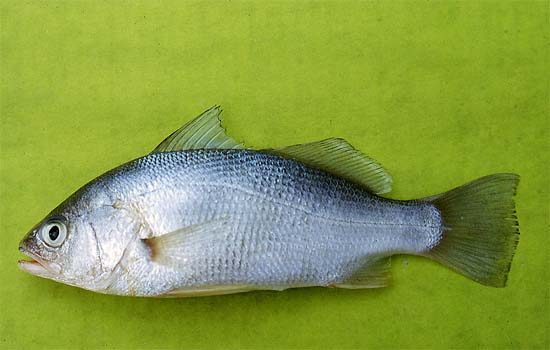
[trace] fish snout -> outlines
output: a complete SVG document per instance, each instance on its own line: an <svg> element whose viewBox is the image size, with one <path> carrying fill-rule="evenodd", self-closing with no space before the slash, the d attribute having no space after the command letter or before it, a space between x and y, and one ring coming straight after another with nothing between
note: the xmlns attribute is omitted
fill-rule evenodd
<svg viewBox="0 0 550 350"><path fill-rule="evenodd" d="M62 270L58 263L51 262L51 257L48 257L42 246L38 241L36 230L32 230L19 242L18 250L31 259L19 260L18 264L21 269L32 274L44 277L49 275L52 273L58 273Z"/></svg>
<svg viewBox="0 0 550 350"><path fill-rule="evenodd" d="M37 243L36 230L31 230L31 231L27 233L19 243L18 250L22 253L26 255L29 255L29 253L34 254L38 253L39 249L38 250Z"/></svg>

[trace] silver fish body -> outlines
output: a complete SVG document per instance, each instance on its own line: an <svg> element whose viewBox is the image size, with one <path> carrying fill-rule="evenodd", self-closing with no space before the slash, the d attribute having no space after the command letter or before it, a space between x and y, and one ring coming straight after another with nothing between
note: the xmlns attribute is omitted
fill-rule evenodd
<svg viewBox="0 0 550 350"><path fill-rule="evenodd" d="M333 286L345 288L381 287L388 283L389 256L396 254L426 255L442 262L448 249L442 242L446 233L445 202L426 200L398 201L379 197L362 185L299 161L268 152L239 149L191 149L153 153L115 168L86 185L58 207L22 241L20 249L37 261L20 263L24 270L40 276L103 293L140 296L176 296L220 294L260 289L281 289L311 286ZM67 238L58 248L52 242L59 238L59 228L68 231ZM486 284L500 284L502 277L496 283L480 274L470 277ZM502 248L511 257L517 240ZM509 187L518 181L512 177L499 178ZM459 266L453 266L452 261L447 265L467 275ZM499 274L508 273L499 267ZM450 223L455 217L448 214Z"/></svg>
<svg viewBox="0 0 550 350"><path fill-rule="evenodd" d="M119 273L121 277L110 287L114 293L134 292L138 295L154 295L185 287L231 285L254 286L259 289L281 289L300 286L325 286L341 283L369 260L398 253L420 254L430 249L440 239L441 219L438 211L433 204L413 201L400 202L382 199L351 183L293 161L272 155L247 150L192 150L187 151L153 154L130 163L98 180L97 191L103 190L110 201L101 205L117 203L120 208L113 208L113 215L122 210L135 217L136 225L144 227L139 236L127 238L135 251L125 253L143 264L137 275ZM189 239L180 248L185 259L183 269L163 269L162 265L148 259L151 253L140 239L158 236L185 227L218 221L224 226L206 238ZM123 262L118 267L121 273L136 261Z"/></svg>

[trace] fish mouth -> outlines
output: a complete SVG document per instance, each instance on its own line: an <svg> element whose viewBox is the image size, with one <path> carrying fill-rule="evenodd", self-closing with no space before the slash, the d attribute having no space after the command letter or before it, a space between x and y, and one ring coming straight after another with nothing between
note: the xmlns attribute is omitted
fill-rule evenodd
<svg viewBox="0 0 550 350"><path fill-rule="evenodd" d="M41 257L25 249L24 247L20 246L19 249L20 252L28 256L31 259L19 260L18 265L21 270L40 277L48 278L52 278L60 272L60 268L58 264L52 263L45 260Z"/></svg>
<svg viewBox="0 0 550 350"><path fill-rule="evenodd" d="M35 260L18 260L18 265L21 270L37 276L44 277L50 276L49 271L42 265L37 261Z"/></svg>

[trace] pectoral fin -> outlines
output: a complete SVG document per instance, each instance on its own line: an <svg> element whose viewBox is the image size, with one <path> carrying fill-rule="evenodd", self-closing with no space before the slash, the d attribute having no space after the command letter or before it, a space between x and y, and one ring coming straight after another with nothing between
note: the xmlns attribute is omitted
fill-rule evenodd
<svg viewBox="0 0 550 350"><path fill-rule="evenodd" d="M188 226L160 236L143 240L149 248L151 253L151 260L161 264L175 268L186 263L189 252L195 250L192 248L202 245L207 245L219 239L223 239L224 235L228 228L227 222L227 218L221 218L199 224Z"/></svg>
<svg viewBox="0 0 550 350"><path fill-rule="evenodd" d="M295 145L267 151L284 157L294 159L310 166L315 167L364 186L372 192L376 194L386 193L391 191L392 178L377 162L353 148L348 142L342 139L332 138L316 142L305 144Z"/></svg>
<svg viewBox="0 0 550 350"><path fill-rule="evenodd" d="M219 116L222 111L219 106L214 106L186 124L174 132L159 144L151 153L178 151L194 149L241 149L245 147L226 134L224 129L221 125Z"/></svg>

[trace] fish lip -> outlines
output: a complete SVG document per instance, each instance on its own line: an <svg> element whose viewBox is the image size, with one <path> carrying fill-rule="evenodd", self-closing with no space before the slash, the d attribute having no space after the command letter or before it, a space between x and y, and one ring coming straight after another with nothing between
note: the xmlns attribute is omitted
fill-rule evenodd
<svg viewBox="0 0 550 350"><path fill-rule="evenodd" d="M20 269L26 272L43 277L50 277L61 272L61 268L58 264L46 261L38 255L28 250L23 246L20 246L19 249L20 252L28 256L32 260L19 260L18 265Z"/></svg>
<svg viewBox="0 0 550 350"><path fill-rule="evenodd" d="M28 261L30 260L19 260L18 263L19 268L23 271L39 277L51 277L51 275L47 269L42 265L38 262L34 260Z"/></svg>

